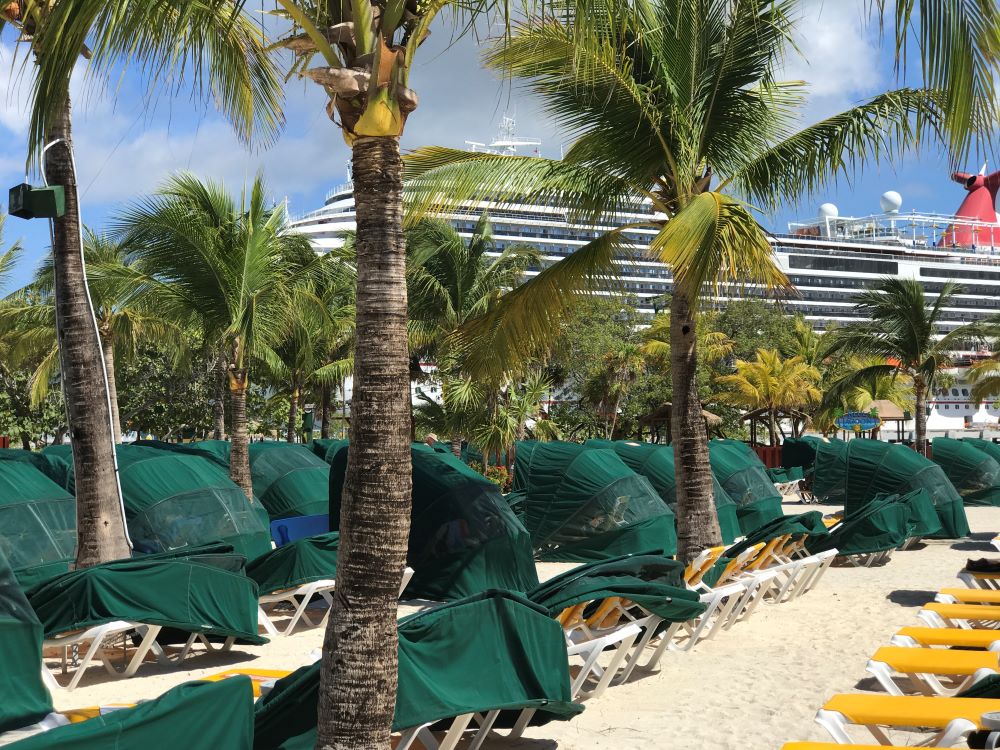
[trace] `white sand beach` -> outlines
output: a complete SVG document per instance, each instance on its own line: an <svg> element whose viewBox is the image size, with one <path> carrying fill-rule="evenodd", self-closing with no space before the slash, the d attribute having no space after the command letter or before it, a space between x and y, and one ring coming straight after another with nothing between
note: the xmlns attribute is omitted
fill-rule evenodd
<svg viewBox="0 0 1000 750"><path fill-rule="evenodd" d="M685 653L667 653L656 675L634 675L629 684L609 688L599 699L586 703L586 711L572 721L530 729L519 742L488 742L487 747L515 750L590 750L594 748L708 748L715 750L770 750L789 740L829 739L813 720L815 712L831 694L869 687L864 669L869 656L900 627L915 624L916 609L942 587L958 585L955 575L969 557L1000 556L988 542L1000 528L1000 508L967 508L972 538L956 542L928 542L910 551L897 552L886 566L871 569L838 567L830 569L818 588L790 603L761 606L752 618ZM262 647L238 647L228 654L200 654L187 662L185 671L147 663L133 680L113 680L94 668L74 692L58 691L54 697L57 708L64 709L152 698L179 683L234 667L293 669L309 661L309 653L322 645L322 630L315 628L276 638ZM785 504L787 514L815 508L830 513L831 508ZM542 575L548 577L566 566L546 566Z"/></svg>

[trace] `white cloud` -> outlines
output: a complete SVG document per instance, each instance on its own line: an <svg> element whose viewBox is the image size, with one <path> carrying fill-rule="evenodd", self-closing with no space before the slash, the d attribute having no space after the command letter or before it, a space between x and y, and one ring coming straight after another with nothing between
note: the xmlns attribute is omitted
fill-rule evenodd
<svg viewBox="0 0 1000 750"><path fill-rule="evenodd" d="M880 68L878 31L869 21L865 2L861 0L811 0L803 4L800 19L795 23L794 42L799 51L789 50L783 75L786 80L805 80L809 85L808 119L817 119L846 109L867 95L876 93L880 86L884 87L886 80Z"/></svg>

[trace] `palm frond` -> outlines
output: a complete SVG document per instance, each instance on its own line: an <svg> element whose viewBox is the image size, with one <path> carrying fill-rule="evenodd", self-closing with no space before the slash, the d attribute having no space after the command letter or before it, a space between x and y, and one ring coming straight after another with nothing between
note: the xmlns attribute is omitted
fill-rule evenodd
<svg viewBox="0 0 1000 750"><path fill-rule="evenodd" d="M593 289L617 275L614 258L625 251L627 242L621 230L617 229L605 233L578 249L573 254L551 265L518 287L501 297L493 309L461 326L452 339L462 361L463 371L475 378L497 381L509 372L518 370L531 354L546 346L560 319L571 309L579 294Z"/></svg>
<svg viewBox="0 0 1000 750"><path fill-rule="evenodd" d="M66 98L70 77L85 48L91 50L90 70L97 78L124 72L131 66L138 67L148 81L151 94L183 86L187 77L194 85L195 91L209 95L245 141L258 133L268 142L275 137L281 125L282 81L266 49L261 27L243 12L244 0L77 0L50 4L37 15L39 22L31 40L33 49L45 52L37 56L39 70L32 83L29 137L31 151L37 153Z"/></svg>
<svg viewBox="0 0 1000 750"><path fill-rule="evenodd" d="M787 288L791 284L777 265L773 250L761 228L742 204L720 193L706 192L694 198L668 222L650 244L650 250L671 267L677 289L687 294L690 305L697 305L698 299L706 285L714 290L723 281L758 284L768 288Z"/></svg>

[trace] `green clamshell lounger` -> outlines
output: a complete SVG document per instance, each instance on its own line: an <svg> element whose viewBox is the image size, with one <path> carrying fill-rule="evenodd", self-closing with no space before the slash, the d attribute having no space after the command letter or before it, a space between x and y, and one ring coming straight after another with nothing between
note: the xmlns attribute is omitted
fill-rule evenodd
<svg viewBox="0 0 1000 750"><path fill-rule="evenodd" d="M536 586L538 582L529 535L495 484L470 468L452 454L438 452L423 444L412 444L411 449L412 475L411 523L407 559L415 573L407 588L407 596L442 601L460 599L490 589L503 589L523 592ZM339 528L342 493L349 448L343 444L331 457L329 499L330 528Z"/></svg>
<svg viewBox="0 0 1000 750"><path fill-rule="evenodd" d="M393 728L402 730L469 713L508 709L498 720L497 727L507 726L520 709L536 709L531 724L570 719L584 709L570 700L570 681L565 639L561 626L541 606L510 592L490 591L411 616L399 622L399 683ZM273 690L256 703L254 750L312 750L316 740L317 707L320 663L304 667L278 682Z"/></svg>
<svg viewBox="0 0 1000 750"><path fill-rule="evenodd" d="M652 552L671 555L676 552L675 516L647 479L629 468L613 449L589 448L576 443L523 441L517 444L513 488L519 495L519 501L536 556L541 560L589 562L629 554Z"/></svg>

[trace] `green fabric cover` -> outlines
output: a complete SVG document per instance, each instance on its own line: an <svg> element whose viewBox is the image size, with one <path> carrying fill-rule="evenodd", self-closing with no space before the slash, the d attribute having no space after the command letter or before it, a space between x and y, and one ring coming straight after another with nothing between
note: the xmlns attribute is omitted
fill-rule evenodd
<svg viewBox="0 0 1000 750"><path fill-rule="evenodd" d="M411 445L412 477L412 499L408 562L415 572L407 589L407 596L442 601L458 599L489 589L503 589L524 592L538 584L529 535L503 497L498 487L450 453L438 453L425 444L415 443ZM330 469L330 528L339 528L342 493L349 450L341 447L332 458Z"/></svg>
<svg viewBox="0 0 1000 750"><path fill-rule="evenodd" d="M856 514L845 518L830 529L828 536L810 537L805 544L812 554L836 548L839 555L850 555L871 554L897 548L904 543L909 536L907 517L909 513L905 504L901 503L898 495L878 496L866 505L860 508Z"/></svg>
<svg viewBox="0 0 1000 750"><path fill-rule="evenodd" d="M942 531L935 536L946 538L956 538L968 536L969 528L961 498L939 465L903 445L859 438L850 440L841 445L825 444L818 448L813 490L818 499L828 502L845 504L845 515L850 515L878 494L905 494L917 489L927 489L942 525Z"/></svg>
<svg viewBox="0 0 1000 750"><path fill-rule="evenodd" d="M52 711L52 701L41 677L43 628L28 602L4 556L0 550L0 666L0 733L35 723Z"/></svg>
<svg viewBox="0 0 1000 750"><path fill-rule="evenodd" d="M570 719L584 709L570 700L570 678L563 630L542 608L511 592L490 591L410 616L399 623L399 683L393 727L397 731L469 713L501 709L537 708L531 724ZM315 744L320 663L302 668L282 680L256 704L254 750L312 750ZM510 726L511 716L501 714L497 726Z"/></svg>
<svg viewBox="0 0 1000 750"><path fill-rule="evenodd" d="M142 445L125 444L117 446L119 473L129 533L137 552L148 553L218 542L230 543L239 554L251 560L271 549L266 513L261 505L254 501L249 502L241 489L230 479L226 470L206 457L177 450L163 442L154 448L149 443ZM71 491L74 484L72 468L70 474Z"/></svg>
<svg viewBox="0 0 1000 750"><path fill-rule="evenodd" d="M784 438L782 445L782 468L801 467L806 473L814 467L817 452L821 444L842 444L846 441L835 438L829 438L813 435L808 435L797 438Z"/></svg>
<svg viewBox="0 0 1000 750"><path fill-rule="evenodd" d="M39 470L34 462L15 460L0 460L0 549L21 585L26 588L54 575L67 571L75 556L76 534L76 499Z"/></svg>
<svg viewBox="0 0 1000 750"><path fill-rule="evenodd" d="M584 602L597 602L608 597L623 597L670 622L682 622L690 620L704 612L705 606L699 600L698 593L685 589L683 575L685 566L677 561L657 555L634 555L582 565L549 580L526 595L530 600L546 608L551 616L556 617L566 608Z"/></svg>
<svg viewBox="0 0 1000 750"><path fill-rule="evenodd" d="M257 611L257 585L246 576L191 559L138 559L107 562L90 568L69 572L41 584L27 592L29 602L42 623L46 637L117 620L124 620L225 637L233 636L256 644L267 643L258 634Z"/></svg>
<svg viewBox="0 0 1000 750"><path fill-rule="evenodd" d="M723 557L732 559L746 549L760 543L766 543L777 537L789 534L796 535L807 535L811 538L826 536L828 531L822 519L822 514L818 511L809 511L801 514L789 515L774 519L762 525L749 534L742 540L725 551Z"/></svg>
<svg viewBox="0 0 1000 750"><path fill-rule="evenodd" d="M69 465L73 454L68 452L68 459L55 453L39 451L31 451L20 449L0 449L0 462L11 461L27 463L33 466L44 474L51 480L59 486L66 490L68 482Z"/></svg>
<svg viewBox="0 0 1000 750"><path fill-rule="evenodd" d="M311 442L310 446L314 454L328 463L332 463L333 456L341 449L346 447L350 441L344 439L316 439Z"/></svg>
<svg viewBox="0 0 1000 750"><path fill-rule="evenodd" d="M962 441L970 444L992 457L1000 463L1000 444L992 442L992 440L988 440L976 438L963 438Z"/></svg>
<svg viewBox="0 0 1000 750"><path fill-rule="evenodd" d="M932 440L932 460L943 468L946 475L963 499L965 505L984 506L993 506L1000 505L1000 463L989 454L967 441L938 436Z"/></svg>
<svg viewBox="0 0 1000 750"><path fill-rule="evenodd" d="M613 450L589 448L576 443L523 441L516 444L513 489L525 493L521 505L536 554L540 559L588 562L626 554L649 553L675 554L676 550L676 533L674 516L647 479L631 470Z"/></svg>
<svg viewBox="0 0 1000 750"><path fill-rule="evenodd" d="M336 572L339 538L339 532L329 533L303 538L277 548L253 561L247 566L246 575L257 583L260 595L267 594L319 580L336 578Z"/></svg>
<svg viewBox="0 0 1000 750"><path fill-rule="evenodd" d="M749 533L760 526L783 515L781 496L768 476L764 465L750 447L740 441L724 439L714 439L709 442L709 456L713 474L736 504L740 527L744 534Z"/></svg>
<svg viewBox="0 0 1000 750"><path fill-rule="evenodd" d="M241 676L215 682L187 682L173 688L154 700L141 703L133 708L117 710L79 723L55 728L12 744L9 748L22 750L249 750L253 741L253 687L249 678Z"/></svg>
<svg viewBox="0 0 1000 750"><path fill-rule="evenodd" d="M803 480L805 475L802 466L795 466L786 468L767 468L766 473L773 483L783 483Z"/></svg>
<svg viewBox="0 0 1000 750"><path fill-rule="evenodd" d="M907 508L907 537L929 537L939 534L943 528L930 495L926 489L921 488L899 496L899 502Z"/></svg>
<svg viewBox="0 0 1000 750"><path fill-rule="evenodd" d="M318 457L305 445L276 442L258 442L250 444L249 457L254 491L273 521L293 516L316 515L326 513L328 505L328 488L330 480L330 467L324 460Z"/></svg>
<svg viewBox="0 0 1000 750"><path fill-rule="evenodd" d="M627 466L640 475L646 477L665 503L676 516L676 483L674 467L674 455L672 446L626 441L589 440L583 445L587 447L604 448L612 448ZM727 545L742 534L739 524L736 505L713 475L713 496L723 541Z"/></svg>
<svg viewBox="0 0 1000 750"><path fill-rule="evenodd" d="M73 466L73 459L72 448L70 444L49 445L41 450L41 454L45 458L48 468L45 473L58 484L72 493L73 491L70 485L70 473Z"/></svg>
<svg viewBox="0 0 1000 750"><path fill-rule="evenodd" d="M223 468L228 472L230 467L229 457L230 451L230 441L218 440L210 440L185 443L173 443L157 440L136 440L131 445L150 447L177 452L188 455L197 455L209 460Z"/></svg>

